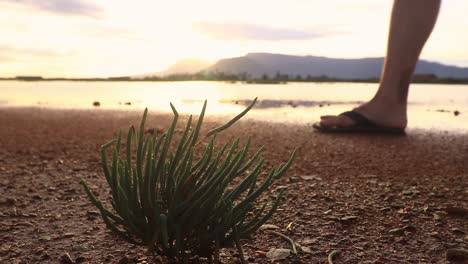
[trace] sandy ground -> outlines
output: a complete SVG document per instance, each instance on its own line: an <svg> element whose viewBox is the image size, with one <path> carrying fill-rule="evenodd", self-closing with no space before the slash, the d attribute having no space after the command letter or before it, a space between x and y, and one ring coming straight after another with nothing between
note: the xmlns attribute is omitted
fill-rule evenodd
<svg viewBox="0 0 468 264"><path fill-rule="evenodd" d="M339 251L334 263L447 263L447 252L454 248L468 248L468 214L462 210L468 208L468 134L453 134L425 131L411 131L404 137L358 135L330 135L314 133L309 126L276 124L248 121L238 123L220 136L220 143L236 136L253 135L253 147L266 146L265 156L269 166L285 161L294 148L299 148L299 155L294 165L284 178L280 179L261 199L275 197L275 187L287 187L286 197L277 213L268 223L280 227L276 231L285 234L304 247L306 252L299 251L298 255L292 255L277 263L326 263L328 255L335 250ZM146 255L144 249L130 245L109 233L100 218L94 215L95 208L91 205L79 183L80 178L85 178L99 197L105 198L108 191L100 165L99 146L115 136L118 128L127 128L131 124L138 124L141 113L104 110L51 110L36 108L0 108L0 263L68 263L60 258L67 253L75 263L152 263L157 261ZM252 239L243 241L249 263L272 263L264 254L273 248L289 248L288 242L282 238L264 230L258 232ZM171 117L150 112L149 126L166 128ZM223 251L222 263L237 263L235 249ZM208 120L205 129L213 128L220 120ZM459 207L459 211L453 212L452 207Z"/></svg>

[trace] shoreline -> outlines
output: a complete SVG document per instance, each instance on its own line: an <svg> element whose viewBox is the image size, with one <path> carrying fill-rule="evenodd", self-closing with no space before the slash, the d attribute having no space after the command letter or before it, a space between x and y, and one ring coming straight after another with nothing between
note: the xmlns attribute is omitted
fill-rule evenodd
<svg viewBox="0 0 468 264"><path fill-rule="evenodd" d="M286 160L294 148L299 147L299 154L292 168L262 196L261 201L276 196L278 188L287 188L285 199L274 216L268 223L280 227L279 231L311 251L290 257L282 263L323 263L332 250L340 250L337 263L360 263L373 262L384 263L405 262L439 263L446 261L446 250L453 248L468 248L468 223L465 217L451 215L446 209L450 207L468 208L468 134L422 131L409 131L408 135L402 137L375 135L333 135L314 133L309 126L242 119L218 137L218 146L232 138L252 136L252 150L264 145L266 149L264 154L267 169ZM61 110L45 108L0 108L0 262L12 262L55 263L67 252L73 260L81 258L90 263L117 263L125 258L151 261L151 257L145 255L145 249L129 245L109 233L100 217L93 216L94 209L79 183L83 177L99 197L105 200L108 189L100 164L99 146L114 138L119 128L127 129L129 125L139 123L142 112L130 110L89 109ZM288 242L265 231L258 231L251 239L242 241L248 260L254 263L271 263L264 253L273 248L288 248ZM148 128L168 128L172 115L149 111ZM207 117L202 134L229 119ZM222 261L236 261L235 250L223 250ZM181 115L179 126L183 125L188 115Z"/></svg>
<svg viewBox="0 0 468 264"><path fill-rule="evenodd" d="M33 112L37 111L50 112L72 112L77 114L81 113L90 113L94 112L106 115L142 115L145 108L137 106L131 106L127 108L121 106L111 107L96 107L91 105L87 108L75 107L66 107L42 105L25 106L21 105L2 105L0 101L0 111L16 111ZM256 106L240 120L270 124L306 127L312 130L312 125L316 120L305 121L300 117L292 118L284 117L277 120L270 118L266 119L263 115L259 114L252 116L252 111L271 111L269 107ZM411 121L406 130L407 134L448 134L456 136L468 136L468 129L460 127L456 128L447 127L443 128L439 127L411 127ZM208 113L208 120L221 122L226 121L233 117L243 110L233 113ZM166 118L172 117L172 113L168 105L167 111L159 110L153 110L148 107L149 114L153 115L162 116ZM447 118L451 118L453 114L452 110L439 109L426 111L436 114L444 114ZM187 113L183 112L178 114L187 118L190 114L197 118L199 111L192 113ZM276 109L288 110L288 103L286 106L278 107ZM252 101L246 101L241 106L247 105ZM328 108L320 106L320 110ZM460 113L457 109L454 112ZM462 112L465 116L468 113ZM294 110L295 107L290 109ZM348 104L342 104L345 106Z"/></svg>

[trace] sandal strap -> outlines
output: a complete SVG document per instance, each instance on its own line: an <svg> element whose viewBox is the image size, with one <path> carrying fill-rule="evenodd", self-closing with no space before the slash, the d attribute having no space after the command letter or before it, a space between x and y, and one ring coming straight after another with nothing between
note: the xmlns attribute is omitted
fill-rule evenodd
<svg viewBox="0 0 468 264"><path fill-rule="evenodd" d="M353 120L356 124L356 125L371 126L376 126L376 124L363 115L355 111L348 111L340 114L340 116L345 116Z"/></svg>

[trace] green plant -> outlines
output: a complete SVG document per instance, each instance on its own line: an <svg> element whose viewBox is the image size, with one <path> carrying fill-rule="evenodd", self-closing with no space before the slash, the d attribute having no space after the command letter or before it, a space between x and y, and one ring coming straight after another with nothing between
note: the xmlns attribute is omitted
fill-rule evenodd
<svg viewBox="0 0 468 264"><path fill-rule="evenodd" d="M240 240L252 234L272 216L279 204L283 194L282 190L267 211L267 202L259 208L254 206L257 198L271 185L273 181L284 174L291 165L296 155L295 150L288 162L272 169L268 176L257 186L258 177L264 168L264 161L261 155L263 148L258 149L249 159L250 137L242 148L238 138L229 144L224 144L219 151L215 151L216 134L226 129L247 113L255 105L256 99L243 112L224 125L209 131L205 137L211 139L203 151L198 144L206 107L205 102L195 127L192 130L192 115L189 119L177 143L173 143L179 114L171 103L174 117L168 132L160 135L155 131L153 135L145 135L145 126L147 109L145 109L138 134L132 125L128 131L125 150L121 150L122 132L119 131L118 138L103 145L101 149L103 170L111 191L113 212L107 209L92 193L83 179L82 184L92 203L98 208L107 227L126 240L134 244L147 246L151 252L155 252L173 259L186 260L188 254L212 258L219 262L219 248L236 246L243 262L243 255ZM111 165L109 168L107 152L110 145L114 145ZM201 157L196 159L196 150L202 151ZM132 149L136 144L136 152Z"/></svg>

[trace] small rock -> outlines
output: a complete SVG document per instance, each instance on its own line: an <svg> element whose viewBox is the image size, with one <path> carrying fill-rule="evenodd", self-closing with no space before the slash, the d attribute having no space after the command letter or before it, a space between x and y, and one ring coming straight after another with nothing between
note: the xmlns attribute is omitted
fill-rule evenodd
<svg viewBox="0 0 468 264"><path fill-rule="evenodd" d="M389 234L400 235L404 234L405 229L403 228L397 228L389 230L388 234L389 232Z"/></svg>
<svg viewBox="0 0 468 264"><path fill-rule="evenodd" d="M68 253L63 254L60 258L60 264L74 264L73 260L72 259Z"/></svg>
<svg viewBox="0 0 468 264"><path fill-rule="evenodd" d="M303 244L308 245L313 244L317 242L317 239L316 238L310 239L312 238L304 238L306 239L301 240L301 244Z"/></svg>
<svg viewBox="0 0 468 264"><path fill-rule="evenodd" d="M345 222L350 222L354 220L356 220L359 218L356 216L350 215L352 216L347 216L340 218L340 221Z"/></svg>
<svg viewBox="0 0 468 264"><path fill-rule="evenodd" d="M287 258L290 254L292 252L288 249L283 249L285 248L276 249L274 248L272 249L266 253L266 257L272 260L283 260Z"/></svg>
<svg viewBox="0 0 468 264"><path fill-rule="evenodd" d="M40 237L39 240L40 241L42 242L49 241L52 239L50 236L42 236L44 237Z"/></svg>
<svg viewBox="0 0 468 264"><path fill-rule="evenodd" d="M446 253L446 256L447 260L465 261L468 260L468 250L464 248L454 248L452 249L448 249Z"/></svg>
<svg viewBox="0 0 468 264"><path fill-rule="evenodd" d="M34 227L34 224L30 222L26 221L23 221L15 223L15 225L20 225L25 226Z"/></svg>
<svg viewBox="0 0 468 264"><path fill-rule="evenodd" d="M281 228L275 225L269 224L265 224L263 225L258 229L263 230L274 229L278 229Z"/></svg>
<svg viewBox="0 0 468 264"><path fill-rule="evenodd" d="M86 170L86 167L82 166L80 167L76 167L72 168L72 171L76 171L74 172Z"/></svg>
<svg viewBox="0 0 468 264"><path fill-rule="evenodd" d="M441 193L434 193L433 192L429 193L430 198L431 197L440 198L444 198L445 196L445 194Z"/></svg>
<svg viewBox="0 0 468 264"><path fill-rule="evenodd" d="M93 106L98 107L102 104L98 101L94 101L93 104Z"/></svg>
<svg viewBox="0 0 468 264"><path fill-rule="evenodd" d="M441 216L438 214L433 214L433 217L435 221L442 221L443 220L442 216Z"/></svg>
<svg viewBox="0 0 468 264"><path fill-rule="evenodd" d="M299 248L303 251L301 252L308 253L310 253L308 254L312 253L312 251L310 247L304 246L299 246Z"/></svg>
<svg viewBox="0 0 468 264"><path fill-rule="evenodd" d="M457 110L456 110L452 113L454 113L454 116L456 116L460 115L460 112Z"/></svg>
<svg viewBox="0 0 468 264"><path fill-rule="evenodd" d="M406 226L402 228L406 231L413 232L414 232L418 229L413 225L406 225Z"/></svg>
<svg viewBox="0 0 468 264"><path fill-rule="evenodd" d="M322 179L322 178L316 175L307 175L305 176L300 176L300 178L307 181L312 180L321 181Z"/></svg>
<svg viewBox="0 0 468 264"><path fill-rule="evenodd" d="M452 228L451 231L453 233L456 235L464 235L465 233L464 231L458 228Z"/></svg>
<svg viewBox="0 0 468 264"><path fill-rule="evenodd" d="M89 220L93 220L97 218L99 215L100 217L100 212L96 211L87 211L87 217Z"/></svg>
<svg viewBox="0 0 468 264"><path fill-rule="evenodd" d="M287 189L289 188L285 185L281 185L277 187L276 186L275 191L276 191L285 190L283 189Z"/></svg>
<svg viewBox="0 0 468 264"><path fill-rule="evenodd" d="M63 238L70 238L75 236L75 234L70 232L69 233L65 233L62 237Z"/></svg>

